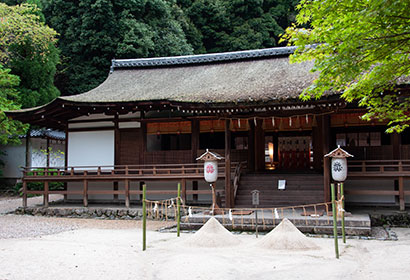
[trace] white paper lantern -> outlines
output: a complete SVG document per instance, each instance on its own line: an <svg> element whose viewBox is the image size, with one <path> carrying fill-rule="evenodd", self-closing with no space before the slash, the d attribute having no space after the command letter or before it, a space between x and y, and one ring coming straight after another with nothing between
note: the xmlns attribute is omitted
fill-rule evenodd
<svg viewBox="0 0 410 280"><path fill-rule="evenodd" d="M343 182L346 180L347 176L347 162L346 158L332 158L331 163L331 172L333 180L337 182Z"/></svg>
<svg viewBox="0 0 410 280"><path fill-rule="evenodd" d="M217 181L218 175L218 166L217 161L205 161L204 164L204 174L205 180L209 183L213 183Z"/></svg>

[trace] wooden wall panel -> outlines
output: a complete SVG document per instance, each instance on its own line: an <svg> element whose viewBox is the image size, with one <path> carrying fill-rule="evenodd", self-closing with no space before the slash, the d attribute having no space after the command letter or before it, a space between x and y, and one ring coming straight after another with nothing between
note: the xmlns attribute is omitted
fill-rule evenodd
<svg viewBox="0 0 410 280"><path fill-rule="evenodd" d="M142 144L143 144L140 140L139 134L139 129L124 129L120 131L119 152L119 165L128 165L141 164L140 159L140 153L142 149Z"/></svg>

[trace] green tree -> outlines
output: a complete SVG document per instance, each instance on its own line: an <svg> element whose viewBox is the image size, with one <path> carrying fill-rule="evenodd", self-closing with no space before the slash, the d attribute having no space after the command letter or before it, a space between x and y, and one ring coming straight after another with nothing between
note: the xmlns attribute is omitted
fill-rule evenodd
<svg viewBox="0 0 410 280"><path fill-rule="evenodd" d="M347 102L357 102L359 106L366 107L369 112L362 117L368 120L375 119L388 121L388 132L401 131L409 126L410 99L408 93L410 77L410 2L397 0L349 0L327 1L321 0L315 1L303 0L298 7L297 22L299 26L294 26L287 29L284 39L299 47L291 58L292 62L299 62L315 59L313 70L319 72L319 76L310 87L303 92L302 98L307 99L312 97L319 98L326 92L339 92ZM300 25L310 25L310 28L300 28Z"/></svg>
<svg viewBox="0 0 410 280"><path fill-rule="evenodd" d="M16 88L19 84L19 80L18 76L10 74L11 70L4 68L0 63L0 144L4 145L10 143L18 143L19 141L16 135L24 134L26 128L27 127L20 122L11 120L5 115L4 111L11 110L19 109L19 105L17 105L14 101L17 97L17 92Z"/></svg>
<svg viewBox="0 0 410 280"><path fill-rule="evenodd" d="M59 82L58 87L63 94L73 94L87 91L99 85L107 76L109 67L113 58L132 58L189 54L194 51L187 41L182 26L176 18L179 8L173 1L159 0L79 0L54 0L44 4L44 11L48 24L61 34L58 45L62 53L63 68L57 78Z"/></svg>
<svg viewBox="0 0 410 280"><path fill-rule="evenodd" d="M38 13L39 9L35 5L25 4L14 6L9 6L0 2L0 62L4 64L8 62L10 55L10 46L15 45L24 44L28 38L37 53L44 57L49 52L49 43L56 43L56 32L41 22Z"/></svg>
<svg viewBox="0 0 410 280"><path fill-rule="evenodd" d="M8 6L4 8L7 13L5 24L17 25L12 27L4 27L4 35L11 39L7 45L7 54L2 63L7 67L11 69L11 73L20 77L20 83L17 88L18 92L15 102L25 107L32 107L45 104L59 95L59 92L54 85L54 77L56 70L56 66L59 62L59 54L58 50L55 46L55 31L44 25L45 18L40 9L41 5L40 0L29 0L22 3L15 3L21 6ZM43 30L47 35L42 37L43 41L41 43L37 42L41 38L37 38L38 34L30 34L26 29L39 30ZM10 22L8 18L16 16L17 11L22 14L23 19L18 27L17 22ZM27 36L17 37L12 34L7 35L7 32L13 32L25 34ZM29 21L32 26L25 26ZM24 19L29 17L30 21Z"/></svg>
<svg viewBox="0 0 410 280"><path fill-rule="evenodd" d="M35 48L29 39L22 44L10 46L10 58L7 66L11 69L11 73L20 77L20 83L17 88L18 92L16 102L22 105L22 108L34 107L45 104L59 96L59 91L54 85L54 76L56 72L56 68L59 61L59 50L51 43L48 48L48 53L44 55L37 53Z"/></svg>
<svg viewBox="0 0 410 280"><path fill-rule="evenodd" d="M177 1L185 11L185 12L202 37L202 44L206 52L217 52L264 48L276 46L280 35L294 18L295 14L294 7L298 0L251 0L247 1L241 0L200 0L196 1L182 0ZM187 36L188 40L193 46L198 46L192 43L191 38ZM194 52L200 52L196 48Z"/></svg>

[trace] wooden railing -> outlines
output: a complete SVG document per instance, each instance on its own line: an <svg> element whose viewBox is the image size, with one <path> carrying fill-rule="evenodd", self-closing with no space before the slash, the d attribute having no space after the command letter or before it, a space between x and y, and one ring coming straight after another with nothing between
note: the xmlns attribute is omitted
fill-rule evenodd
<svg viewBox="0 0 410 280"><path fill-rule="evenodd" d="M88 206L88 194L122 195L125 195L125 204L128 208L130 204L130 195L142 195L142 190L130 190L130 181L152 181L159 180L180 181L182 189L182 196L185 201L186 195L211 194L211 190L186 190L186 180L200 180L204 178L203 163L191 163L187 164L166 164L144 165L123 165L101 166L78 166L56 167L27 167L23 169L23 207L27 207L27 194L44 195L44 206L48 206L49 194L79 195L83 195L83 202L84 206ZM120 190L113 188L112 190L102 189L89 189L88 184L94 181L117 182L121 181L124 182L124 189ZM84 187L80 190L50 190L49 187L50 182L82 182ZM178 191L174 190L148 190L146 194L169 194L176 195ZM42 182L44 186L43 190L28 190L28 182ZM223 162L218 164L218 178L225 178L225 165ZM236 170L240 163L231 163L231 170Z"/></svg>
<svg viewBox="0 0 410 280"><path fill-rule="evenodd" d="M364 161L348 160L348 177L389 177L406 176L410 176L410 160L368 160Z"/></svg>
<svg viewBox="0 0 410 280"><path fill-rule="evenodd" d="M152 179L156 180L178 178L195 179L199 179L203 178L203 163L194 163L190 164L166 164L144 165L129 165L95 166L78 166L56 167L25 167L23 170L23 181L73 181L86 179L89 180L99 180L130 179ZM222 178L225 176L225 163L218 163L218 176ZM232 163L231 168L234 169L239 163Z"/></svg>
<svg viewBox="0 0 410 280"><path fill-rule="evenodd" d="M391 195L397 197L399 202L400 210L405 210L405 196L410 194L410 190L405 190L404 185L404 181L410 179L410 160L368 160L364 161L348 160L348 179L363 180L393 180L397 182L397 189L393 188L393 186L387 186L383 189L354 189L346 190L345 194L352 195L376 195L382 196Z"/></svg>

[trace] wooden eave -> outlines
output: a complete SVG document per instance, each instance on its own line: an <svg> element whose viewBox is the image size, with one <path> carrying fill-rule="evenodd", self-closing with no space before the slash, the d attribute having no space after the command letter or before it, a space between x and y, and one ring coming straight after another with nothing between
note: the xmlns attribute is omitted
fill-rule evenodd
<svg viewBox="0 0 410 280"><path fill-rule="evenodd" d="M133 112L142 112L144 117L148 112L157 112L166 111L170 113L179 114L174 118L182 120L208 118L229 118L270 117L274 116L279 117L283 117L306 114L319 114L336 112L346 107L346 103L335 96L331 96L317 100L306 102L299 100L289 100L285 102L255 102L232 104L233 103L217 104L195 103L173 102L165 100L126 102L116 102L104 103L100 102L90 103L68 101L58 98L50 103L38 108L5 112L7 116L20 121L43 127L58 129L64 129L70 120L82 116L94 114L104 114L108 116L124 115ZM101 119L101 121L109 121L114 119ZM171 117L161 119L174 119L173 115ZM148 120L151 118L144 118Z"/></svg>

